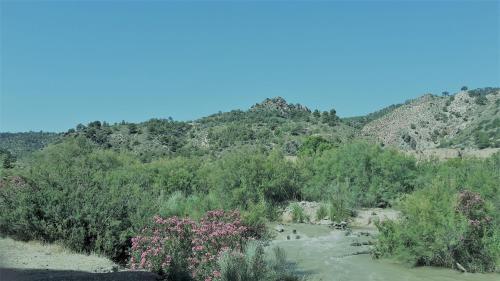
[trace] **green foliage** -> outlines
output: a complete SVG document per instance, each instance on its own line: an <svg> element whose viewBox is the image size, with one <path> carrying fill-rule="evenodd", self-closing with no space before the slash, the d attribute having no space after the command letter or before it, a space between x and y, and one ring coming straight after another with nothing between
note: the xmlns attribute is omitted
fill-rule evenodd
<svg viewBox="0 0 500 281"><path fill-rule="evenodd" d="M302 183L302 179L296 164L285 160L282 154L278 151L267 154L255 149L249 148L224 154L219 160L207 165L203 172L206 176L209 186L221 196L221 201L225 202L229 207L235 207L242 206L245 208L252 203L256 203L263 199L268 202L282 203L288 200L296 199L300 197L300 191Z"/></svg>
<svg viewBox="0 0 500 281"><path fill-rule="evenodd" d="M267 231L266 224L268 220L267 218L273 219L277 216L273 212L275 211L271 203L266 203L263 199L261 201L255 204L250 204L247 210L242 213L243 221L248 228L252 236L261 238L262 239L267 239L271 235Z"/></svg>
<svg viewBox="0 0 500 281"><path fill-rule="evenodd" d="M61 240L71 249L89 251L96 251L117 259L125 255L127 250L127 233L132 225L129 215L131 211L127 203L129 195L107 184L106 173L112 170L122 168L126 163L135 162L125 155L116 155L112 152L98 151L92 151L91 146L79 139L67 143L49 148L42 154L37 155L30 167L23 176L27 179L29 184L18 188L6 188L2 193L0 224L1 228L9 234L20 239L36 239L50 242Z"/></svg>
<svg viewBox="0 0 500 281"><path fill-rule="evenodd" d="M291 210L292 220L294 222L302 223L307 221L308 219L301 206L297 203L294 203L290 206Z"/></svg>
<svg viewBox="0 0 500 281"><path fill-rule="evenodd" d="M221 281L297 281L300 279L291 273L292 271L286 259L284 252L281 248L273 248L270 255L265 254L263 246L259 243L249 243L245 249L243 254L227 252L220 258L219 263L221 270Z"/></svg>
<svg viewBox="0 0 500 281"><path fill-rule="evenodd" d="M10 169L14 167L14 163L16 162L16 157L9 152L8 150L2 149L0 147L0 167L2 167L4 169Z"/></svg>
<svg viewBox="0 0 500 281"><path fill-rule="evenodd" d="M500 225L499 154L486 161L467 159L444 162L418 162L414 159L399 152L366 142L354 141L337 141L331 126L314 119L308 111L295 106L285 110L264 108L216 114L194 124L154 119L136 126L143 133L131 134L127 123L110 125L96 121L68 133L60 143L51 145L20 163L1 170L0 193L0 229L2 233L24 240L60 241L74 250L100 253L119 261L126 260L131 238L155 215L200 218L207 210L240 208L243 220L256 237L266 237L265 222L277 218L279 207L296 200L329 201L316 214L317 218L328 216L337 221L346 219L356 207L392 206L401 200L405 221L381 224L381 241L377 248L380 255L398 255L417 264L453 266L452 261L458 261L470 270L487 271L491 269L491 258L498 254L498 232L492 231ZM457 196L464 188L479 195L486 202L478 205L480 216L457 212ZM493 132L499 119L492 119L481 123L490 146L495 145ZM469 219L482 219L493 218L493 223L473 231L467 223ZM480 242L465 244L452 234L449 241L444 238L449 231ZM293 204L294 221L307 220L301 207ZM287 152L298 157L285 157L283 151L288 142L291 147ZM341 130L344 125L339 121L334 128ZM207 143L198 144L205 136Z"/></svg>
<svg viewBox="0 0 500 281"><path fill-rule="evenodd" d="M306 155L311 156L317 153L320 153L326 150L328 150L334 147L334 144L320 136L311 136L306 138L306 139L299 149L299 153L302 155Z"/></svg>
<svg viewBox="0 0 500 281"><path fill-rule="evenodd" d="M494 94L494 95L498 94L498 91L500 91L500 88L496 87L485 87L483 88L479 88L467 91L470 97L485 96L490 94Z"/></svg>
<svg viewBox="0 0 500 281"><path fill-rule="evenodd" d="M7 151L17 158L22 158L36 151L37 151L51 143L55 142L60 138L60 134L43 132L24 132L22 133L0 133L0 149Z"/></svg>
<svg viewBox="0 0 500 281"><path fill-rule="evenodd" d="M136 124L132 123L129 123L127 126L129 134L136 134L140 133L140 131Z"/></svg>
<svg viewBox="0 0 500 281"><path fill-rule="evenodd" d="M331 187L333 190L331 200L330 199L329 219L332 221L342 221L348 219L352 214L352 204L351 200L352 200L349 196L349 189L348 182L344 184L337 184Z"/></svg>
<svg viewBox="0 0 500 281"><path fill-rule="evenodd" d="M490 142L488 134L484 133L486 132L478 131L475 135L475 143L477 146L477 147L481 149L486 148L490 146Z"/></svg>
<svg viewBox="0 0 500 281"><path fill-rule="evenodd" d="M329 126L333 126L337 125L340 119L339 118L336 114L336 111L333 109L329 110L331 111L324 111L321 115L321 122L322 122L329 125Z"/></svg>
<svg viewBox="0 0 500 281"><path fill-rule="evenodd" d="M500 257L499 223L500 205L499 188L498 184L500 177L498 170L500 166L500 155L497 154L487 161L473 160L454 160L443 163L427 163L423 165L419 182L423 187L405 198L398 206L403 213L402 219L395 222L386 221L378 225L380 233L375 252L375 256L396 256L416 265L434 265L454 268L458 262L470 272L495 271L495 264Z"/></svg>
<svg viewBox="0 0 500 281"><path fill-rule="evenodd" d="M0 227L2 233L24 240L36 239L49 242L60 241L70 248L79 251L100 253L119 261L126 259L130 236L143 227L153 215L171 216L176 215L196 218L208 210L238 207L245 211L244 219L256 234L265 235L265 217L275 217L275 204L299 197L302 180L297 165L284 159L283 155L276 151L270 154L252 149L228 153L217 159L206 158L207 164L200 158L189 158L179 157L161 159L143 164L135 155L104 149L84 137L68 138L64 143L51 146L34 156L28 163L29 168L16 171L28 183L21 187L9 186L0 189Z"/></svg>
<svg viewBox="0 0 500 281"><path fill-rule="evenodd" d="M450 252L448 246L457 243L464 230L464 225L460 218L455 211L455 195L442 182L437 182L429 187L422 190L417 191L402 203L401 209L403 210L405 219L400 225L395 225L391 222L385 227L383 222L380 227L382 239L378 241L383 246L377 250L382 251L392 249L394 253L401 255L410 262L416 265L436 265L449 267L453 266L453 260Z"/></svg>
<svg viewBox="0 0 500 281"><path fill-rule="evenodd" d="M361 142L354 142L343 145L335 149L328 150L312 159L303 159L302 165L305 170L306 183L303 192L304 197L309 200L318 201L325 197L330 198L337 183L347 183L349 187L348 196L354 207L363 206L367 207L372 206L387 205L401 194L410 193L414 188L414 181L416 177L416 160L390 149L383 149L377 145Z"/></svg>
<svg viewBox="0 0 500 281"><path fill-rule="evenodd" d="M318 209L316 213L316 219L319 220L325 219L325 218L329 216L329 210L327 205L323 203L322 203Z"/></svg>

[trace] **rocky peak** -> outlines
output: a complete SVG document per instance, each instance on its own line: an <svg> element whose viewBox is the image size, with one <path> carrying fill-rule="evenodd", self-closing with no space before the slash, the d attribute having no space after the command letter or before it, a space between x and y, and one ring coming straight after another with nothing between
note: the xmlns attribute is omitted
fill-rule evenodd
<svg viewBox="0 0 500 281"><path fill-rule="evenodd" d="M310 112L310 110L306 107L302 105L298 104L291 104L287 102L284 98L280 97L276 97L272 98L267 98L263 101L260 103L258 103L251 107L251 110L256 111L256 110L260 110L277 111L283 114L285 114L293 111L297 111Z"/></svg>

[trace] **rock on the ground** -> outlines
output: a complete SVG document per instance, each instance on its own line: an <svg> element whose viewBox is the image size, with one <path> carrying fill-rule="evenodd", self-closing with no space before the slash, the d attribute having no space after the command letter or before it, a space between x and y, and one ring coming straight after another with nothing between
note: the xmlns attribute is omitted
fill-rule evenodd
<svg viewBox="0 0 500 281"><path fill-rule="evenodd" d="M280 224L276 226L275 229L276 231L282 233L280 232L284 232L284 226Z"/></svg>

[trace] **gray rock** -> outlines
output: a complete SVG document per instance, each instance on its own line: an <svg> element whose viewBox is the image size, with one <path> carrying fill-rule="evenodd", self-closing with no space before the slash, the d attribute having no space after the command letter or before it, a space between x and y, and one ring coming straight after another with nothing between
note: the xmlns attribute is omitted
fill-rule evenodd
<svg viewBox="0 0 500 281"><path fill-rule="evenodd" d="M276 226L275 229L277 232L284 232L284 226L280 224Z"/></svg>

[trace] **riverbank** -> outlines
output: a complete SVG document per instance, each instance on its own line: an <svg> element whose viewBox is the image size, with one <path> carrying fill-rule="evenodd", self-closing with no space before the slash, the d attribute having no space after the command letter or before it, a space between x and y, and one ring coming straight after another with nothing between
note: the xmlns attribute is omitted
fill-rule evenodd
<svg viewBox="0 0 500 281"><path fill-rule="evenodd" d="M499 281L500 274L493 273L485 274L478 274L462 273L449 269L430 267L412 267L385 259L377 260L372 258L368 252L371 243L375 240L376 230L370 227L353 227L351 232L335 230L323 225L299 224L285 224L283 232L277 234L270 246L279 246L285 250L289 259L296 262L295 266L300 270L302 274L308 277L308 281L357 281L361 280L384 281Z"/></svg>

